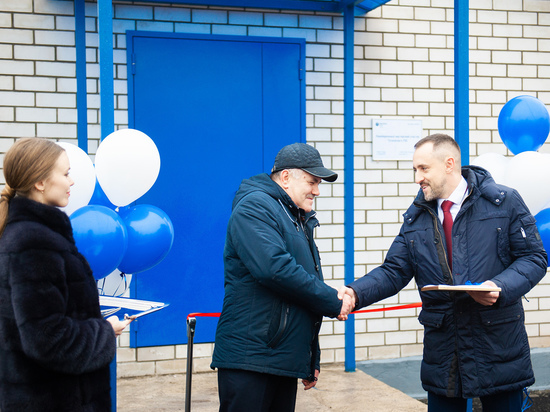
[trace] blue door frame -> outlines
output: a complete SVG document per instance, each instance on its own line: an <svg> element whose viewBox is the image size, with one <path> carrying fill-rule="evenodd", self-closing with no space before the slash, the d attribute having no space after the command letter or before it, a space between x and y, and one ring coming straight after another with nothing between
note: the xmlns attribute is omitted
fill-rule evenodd
<svg viewBox="0 0 550 412"><path fill-rule="evenodd" d="M223 245L233 197L242 179L262 172L269 173L278 150L284 145L305 140L305 82L302 74L305 68L305 43L303 39L173 33L141 31L128 31L126 37L128 64L128 119L130 127L143 131L155 141L161 155L162 167L156 183L137 203L157 205L171 217L176 235L171 252L160 264L142 273L135 274L132 280L131 297L146 300L162 300L170 303L170 307L154 316L144 318L132 326L130 333L130 347L187 344L185 328L164 328L165 324L176 325L191 312L220 312L223 299ZM217 319L205 319L195 336L194 342L213 342Z"/></svg>

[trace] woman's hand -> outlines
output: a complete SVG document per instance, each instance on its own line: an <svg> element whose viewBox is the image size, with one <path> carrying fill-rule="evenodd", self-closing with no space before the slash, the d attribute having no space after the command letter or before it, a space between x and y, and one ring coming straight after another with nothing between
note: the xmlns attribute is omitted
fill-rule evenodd
<svg viewBox="0 0 550 412"><path fill-rule="evenodd" d="M112 326L116 336L117 336L121 335L123 331L135 318L136 317L129 317L126 319L121 321L116 315L114 315L106 319L111 325Z"/></svg>

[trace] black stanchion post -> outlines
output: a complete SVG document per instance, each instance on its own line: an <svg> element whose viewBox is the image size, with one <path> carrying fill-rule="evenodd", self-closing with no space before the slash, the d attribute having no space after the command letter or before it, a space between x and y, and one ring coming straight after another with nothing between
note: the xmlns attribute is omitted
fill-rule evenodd
<svg viewBox="0 0 550 412"><path fill-rule="evenodd" d="M185 412L190 412L191 408L191 398L192 376L192 372L193 368L192 364L193 360L193 341L195 330L196 322L196 318L192 317L187 319L187 335L188 339L187 350L187 360L186 383Z"/></svg>

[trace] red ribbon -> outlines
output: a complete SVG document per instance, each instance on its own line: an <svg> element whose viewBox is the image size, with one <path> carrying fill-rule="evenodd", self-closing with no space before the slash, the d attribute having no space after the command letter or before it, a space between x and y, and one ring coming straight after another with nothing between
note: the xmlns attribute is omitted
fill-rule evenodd
<svg viewBox="0 0 550 412"><path fill-rule="evenodd" d="M187 315L187 319L191 318L192 317L220 317L221 313L191 313Z"/></svg>
<svg viewBox="0 0 550 412"><path fill-rule="evenodd" d="M379 308L362 310L351 312L351 314L365 313L376 312L389 311L393 310L406 309L422 307L422 303L418 301L418 303L407 304L388 307L383 308Z"/></svg>
<svg viewBox="0 0 550 412"><path fill-rule="evenodd" d="M422 307L422 302L407 304L387 307L383 308L379 308L362 310L351 312L351 314L365 313L378 312L395 310L415 308ZM187 317L187 319L194 317L219 317L221 313L190 313Z"/></svg>

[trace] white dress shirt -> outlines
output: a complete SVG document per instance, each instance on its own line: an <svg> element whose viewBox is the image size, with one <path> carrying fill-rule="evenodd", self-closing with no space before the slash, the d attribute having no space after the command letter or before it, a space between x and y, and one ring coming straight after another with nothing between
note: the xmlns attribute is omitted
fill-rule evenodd
<svg viewBox="0 0 550 412"><path fill-rule="evenodd" d="M453 192L447 199L438 199L438 216L441 222L443 222L443 211L441 208L441 204L446 200L453 202L453 204L451 207L450 212L454 221L467 195L467 183L463 176L461 180L456 188Z"/></svg>

